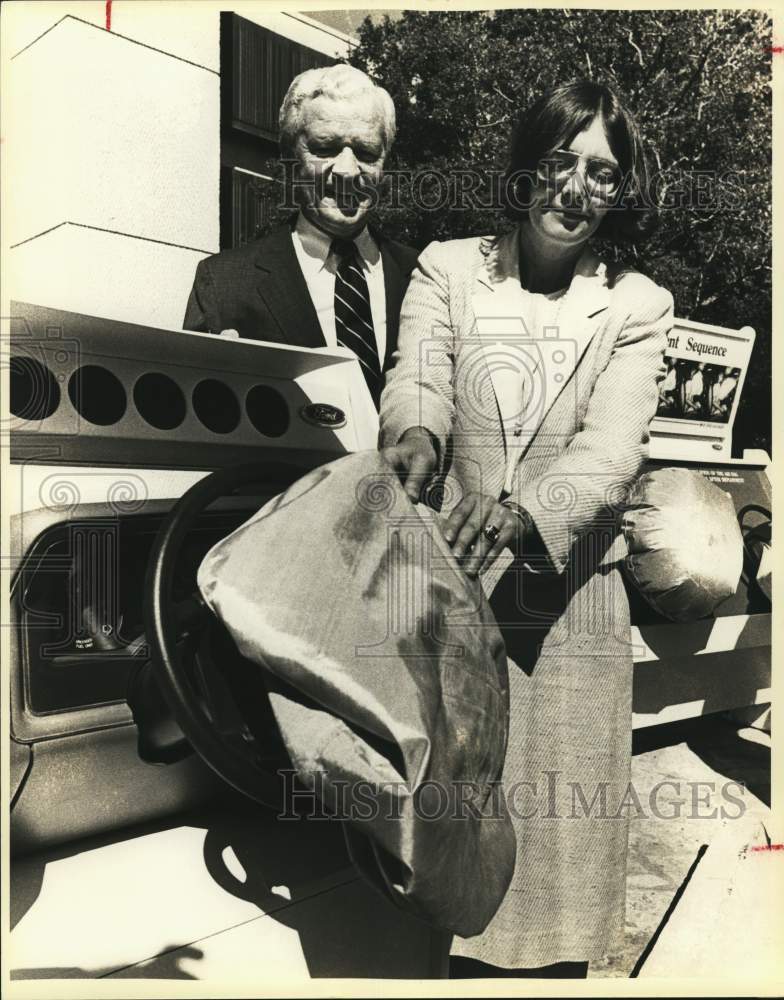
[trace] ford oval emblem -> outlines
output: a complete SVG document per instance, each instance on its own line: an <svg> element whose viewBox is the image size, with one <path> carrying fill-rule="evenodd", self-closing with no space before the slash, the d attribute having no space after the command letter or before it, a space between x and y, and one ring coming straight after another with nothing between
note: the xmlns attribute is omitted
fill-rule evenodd
<svg viewBox="0 0 784 1000"><path fill-rule="evenodd" d="M310 403L301 408L300 415L306 422L314 426L330 429L337 429L346 425L346 416L343 410L331 404L323 403Z"/></svg>

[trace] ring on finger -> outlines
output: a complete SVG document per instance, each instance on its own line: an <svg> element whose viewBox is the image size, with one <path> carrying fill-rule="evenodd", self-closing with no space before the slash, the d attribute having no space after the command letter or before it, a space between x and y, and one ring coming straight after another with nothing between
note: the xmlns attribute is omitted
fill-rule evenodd
<svg viewBox="0 0 784 1000"><path fill-rule="evenodd" d="M489 524L484 527L483 534L491 544L495 544L500 534L500 530L496 525Z"/></svg>

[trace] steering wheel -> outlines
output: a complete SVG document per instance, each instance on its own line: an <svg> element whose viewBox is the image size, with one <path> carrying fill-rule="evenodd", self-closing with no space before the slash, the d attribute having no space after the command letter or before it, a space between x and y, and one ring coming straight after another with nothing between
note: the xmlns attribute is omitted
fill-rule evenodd
<svg viewBox="0 0 784 1000"><path fill-rule="evenodd" d="M223 779L240 792L263 805L279 809L284 801L282 779L263 755L251 711L268 706L267 690L258 664L244 673L245 690L240 700L235 696L236 683L232 686L227 678L227 663L242 659L227 632L200 596L194 573L190 596L176 602L173 597L174 582L186 538L211 504L243 487L261 483L268 497L282 491L308 470L271 460L220 469L196 483L183 495L164 520L153 545L145 581L144 618L154 675L173 717L197 754ZM211 639L218 632L225 655L211 655Z"/></svg>

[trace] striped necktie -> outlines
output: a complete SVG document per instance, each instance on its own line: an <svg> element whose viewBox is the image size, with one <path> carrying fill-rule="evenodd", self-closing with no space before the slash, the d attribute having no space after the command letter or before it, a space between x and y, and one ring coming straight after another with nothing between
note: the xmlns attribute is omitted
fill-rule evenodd
<svg viewBox="0 0 784 1000"><path fill-rule="evenodd" d="M369 291L355 244L352 240L334 239L330 250L336 254L339 262L336 273L334 306L337 343L349 348L357 357L377 410L383 384L370 303Z"/></svg>

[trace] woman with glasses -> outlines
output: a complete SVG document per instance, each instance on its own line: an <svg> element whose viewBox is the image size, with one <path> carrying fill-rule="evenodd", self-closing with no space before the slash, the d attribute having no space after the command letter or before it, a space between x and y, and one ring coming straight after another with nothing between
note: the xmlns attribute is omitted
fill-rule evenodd
<svg viewBox="0 0 784 1000"><path fill-rule="evenodd" d="M635 121L615 91L598 83L577 80L543 96L522 114L513 135L506 187L508 211L517 225L505 235L432 243L421 255L402 307L397 359L381 399L381 441L412 499L429 495L423 488L438 482L445 535L466 575L480 578L507 644L511 726L502 783L517 835L517 866L504 901L483 935L452 943L451 971L454 976L581 976L589 961L611 952L623 928L628 821L638 807L630 781L632 662L628 602L619 570L625 547L616 527L617 505L646 458L650 422L655 412L673 306L671 294L628 266L601 261L588 244L593 237L636 245L653 231L657 215L649 201L645 157Z"/></svg>

